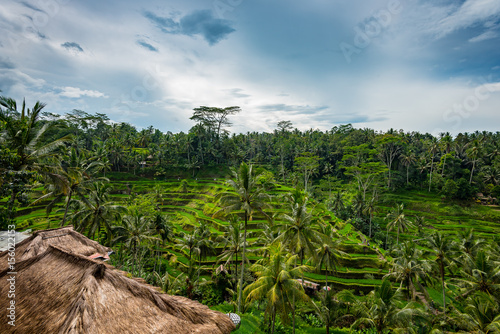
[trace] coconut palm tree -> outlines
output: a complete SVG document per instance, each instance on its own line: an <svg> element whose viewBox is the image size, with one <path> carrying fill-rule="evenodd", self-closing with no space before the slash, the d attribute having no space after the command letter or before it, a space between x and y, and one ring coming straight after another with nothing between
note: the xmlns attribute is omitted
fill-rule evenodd
<svg viewBox="0 0 500 334"><path fill-rule="evenodd" d="M469 159L470 157L470 162L472 165L469 183L470 185L472 182L473 175L476 165L476 164L479 160L479 156L481 155L482 151L482 144L477 140L472 141L472 145L466 152Z"/></svg>
<svg viewBox="0 0 500 334"><path fill-rule="evenodd" d="M367 201L363 209L363 211L364 213L369 215L369 238L373 237L372 236L372 224L373 216L378 210L377 206L376 205L376 197L374 196L368 201Z"/></svg>
<svg viewBox="0 0 500 334"><path fill-rule="evenodd" d="M206 260L210 255L214 254L215 247L214 243L212 239L213 238L213 234L210 230L207 225L201 224L195 228L194 233L197 238L196 246L198 258L198 264L199 270L201 267L201 261ZM198 271L198 280L199 278L200 271Z"/></svg>
<svg viewBox="0 0 500 334"><path fill-rule="evenodd" d="M296 260L296 256L289 253L280 243L271 248L271 254L269 259L263 259L254 264L251 268L258 277L256 281L246 287L245 291L248 301L257 300L266 300L266 316L269 317L271 325L271 334L274 334L276 315L279 314L282 321L288 322L288 315L292 308L292 300L310 301L300 283L296 278L308 269L306 266L295 266Z"/></svg>
<svg viewBox="0 0 500 334"><path fill-rule="evenodd" d="M276 227L280 230L280 234L276 239L277 242L282 242L292 253L297 255L302 266L306 255L309 254L312 258L316 258L315 249L315 245L321 243L320 234L315 228L315 224L311 212L307 210L307 196L305 192L296 189L287 196L290 207L291 213L279 215L282 222ZM295 330L295 304L294 300L292 305L293 327L293 333Z"/></svg>
<svg viewBox="0 0 500 334"><path fill-rule="evenodd" d="M290 249L293 253L298 255L302 266L306 254L315 255L315 244L319 244L321 240L320 234L316 228L317 224L313 219L313 215L307 208L307 197L305 192L296 190L289 195L289 204L290 214L283 214L279 216L281 221L277 226L281 234L277 237L276 241L281 242Z"/></svg>
<svg viewBox="0 0 500 334"><path fill-rule="evenodd" d="M492 296L484 292L477 292L473 295L468 297L465 304L464 312L460 312L459 310L455 309L451 316L451 322L456 325L461 329L465 330L471 333L500 333L500 307L499 305Z"/></svg>
<svg viewBox="0 0 500 334"><path fill-rule="evenodd" d="M434 160L435 156L439 150L439 145L433 136L433 139L429 141L427 145L428 147L428 151L430 158L430 163L429 182L429 193L431 190L432 180L432 176L434 164Z"/></svg>
<svg viewBox="0 0 500 334"><path fill-rule="evenodd" d="M417 160L415 153L411 152L407 153L409 154L402 154L401 157L402 164L406 167L406 177L407 185L409 185L409 169Z"/></svg>
<svg viewBox="0 0 500 334"><path fill-rule="evenodd" d="M71 141L71 137L67 136L54 140L46 138L50 130L55 128L56 123L51 121L43 121L41 118L45 104L37 101L32 109L26 107L24 100L20 111L18 111L16 100L4 96L0 96L0 122L2 126L0 134L0 144L8 144L9 149L15 152L15 158L10 160L10 168L17 176L20 179L32 178L29 173L36 172L44 178L52 183L57 184L59 188L64 187L65 180L60 175L60 166L58 157L60 153L58 149L62 146ZM9 219L13 218L13 210L17 196L25 188L22 186L13 186L8 204Z"/></svg>
<svg viewBox="0 0 500 334"><path fill-rule="evenodd" d="M248 220L252 218L253 213L257 211L264 215L270 221L270 217L262 210L267 206L266 203L270 198L259 185L257 181L260 175L255 175L252 166L242 162L238 170L232 169L233 178L228 181L233 191L222 194L220 200L221 204L226 212L234 212L243 209L244 221L243 247L242 254L242 267L240 273L240 284L238 294L238 312L241 312L241 306L244 275L244 267L246 260L246 248L247 226Z"/></svg>
<svg viewBox="0 0 500 334"><path fill-rule="evenodd" d="M456 260L461 263L463 267L464 267L471 263L479 251L485 249L487 245L485 240L477 237L472 228L466 229L457 231L457 235L458 239L457 247L459 251L459 255Z"/></svg>
<svg viewBox="0 0 500 334"><path fill-rule="evenodd" d="M54 184L50 184L46 187L50 190L44 195L39 198L32 203L32 206L48 198L53 198L46 207L47 216L52 210L56 204L65 198L64 214L61 223L61 227L65 225L71 201L73 196L77 195L82 201L86 201L86 193L88 188L95 182L108 182L109 180L103 177L94 178L94 175L103 170L104 166L101 162L88 160L84 153L77 153L76 148L71 148L68 158L67 165L62 168L59 175L64 179L64 183Z"/></svg>
<svg viewBox="0 0 500 334"><path fill-rule="evenodd" d="M445 279L445 266L447 266L451 263L453 258L456 253L456 246L453 241L449 236L446 236L439 232L435 232L426 238L426 245L430 248L431 252L436 258L435 264L437 264L442 287L443 307L444 312L446 312L446 302Z"/></svg>
<svg viewBox="0 0 500 334"><path fill-rule="evenodd" d="M336 192L331 202L331 210L333 210L337 215L343 208L344 210L344 205L342 193L339 191L337 192Z"/></svg>
<svg viewBox="0 0 500 334"><path fill-rule="evenodd" d="M339 312L341 309L341 304L335 296L333 290L334 289L321 291L318 295L320 302L313 302L315 312L324 324L326 328L326 334L330 334L330 327L334 325L336 320L339 316Z"/></svg>
<svg viewBox="0 0 500 334"><path fill-rule="evenodd" d="M331 271L336 272L339 265L339 259L343 257L348 257L349 255L339 249L342 240L334 235L333 228L329 225L323 229L323 233L321 235L321 241L320 245L315 251L317 267L318 267L320 271L323 266L325 267L325 286L328 287L328 272Z"/></svg>
<svg viewBox="0 0 500 334"><path fill-rule="evenodd" d="M352 324L351 328L356 329L362 326L375 328L378 333L385 333L387 330L392 331L396 329L408 328L415 318L424 318L424 314L417 309L413 303L408 303L402 308L398 308L398 302L401 298L400 290L394 290L392 285L388 278L385 278L380 286L378 287L368 295L368 300L364 303L358 301L355 307L358 316L356 321Z"/></svg>
<svg viewBox="0 0 500 334"><path fill-rule="evenodd" d="M400 232L404 232L408 231L410 227L413 227L413 224L405 217L404 210L404 204L400 204L395 206L387 215L385 219L389 221L386 226L387 230L387 233L395 228L397 231L397 244L399 244L399 236Z"/></svg>
<svg viewBox="0 0 500 334"><path fill-rule="evenodd" d="M152 225L152 223L149 217L143 215L137 211L136 211L124 216L120 225L116 225L112 227L113 234L117 236L111 241L115 244L121 242L126 244L133 254L133 261L132 271L135 272L136 267L138 260L138 252L144 242L152 242L160 240L158 237L155 237L155 231Z"/></svg>
<svg viewBox="0 0 500 334"><path fill-rule="evenodd" d="M156 271L156 267L157 263L161 268L161 264L159 260L161 251L159 245L163 246L167 240L169 242L173 241L174 233L174 228L172 224L168 220L167 216L166 216L160 212L156 212L152 219L152 227L155 232L155 234L159 237L157 245L157 261L155 261L155 266L154 271Z"/></svg>
<svg viewBox="0 0 500 334"><path fill-rule="evenodd" d="M242 228L243 230L243 224L235 219L233 219L224 229L224 233L222 241L223 245L223 250L218 258L218 262L225 261L225 265L231 268L231 263L234 259L234 273L233 275L235 280L234 285L236 287L236 283L238 271L238 254L241 253L243 246L242 242L243 238Z"/></svg>
<svg viewBox="0 0 500 334"><path fill-rule="evenodd" d="M192 259L193 255L197 255L198 251L199 251L197 247L198 238L194 232L193 230L193 232L189 234L185 233L177 240L177 244L175 246L180 248L182 250L188 250L188 254L189 266L188 271L191 271L192 265Z"/></svg>
<svg viewBox="0 0 500 334"><path fill-rule="evenodd" d="M110 185L102 182L96 182L91 184L89 188L88 198L83 198L79 200L75 200L74 205L75 209L70 218L78 231L82 232L87 231L87 235L91 238L95 238L96 231L99 235L103 227L109 240L111 240L111 224L119 219L122 214L126 212L125 207L116 204L109 198Z"/></svg>
<svg viewBox="0 0 500 334"><path fill-rule="evenodd" d="M464 298L478 291L480 291L488 294L500 301L500 267L485 250L480 250L476 255L471 263L461 270L462 278L456 278L452 279L461 287L460 295L456 298Z"/></svg>
<svg viewBox="0 0 500 334"><path fill-rule="evenodd" d="M428 297L426 290L422 284L431 268L431 266L428 261L423 260L423 251L415 247L414 242L406 241L394 250L395 258L391 272L384 276L393 278L396 281L400 282L401 286L404 284L407 292L408 300L411 298L414 302L417 294L417 286L428 299Z"/></svg>

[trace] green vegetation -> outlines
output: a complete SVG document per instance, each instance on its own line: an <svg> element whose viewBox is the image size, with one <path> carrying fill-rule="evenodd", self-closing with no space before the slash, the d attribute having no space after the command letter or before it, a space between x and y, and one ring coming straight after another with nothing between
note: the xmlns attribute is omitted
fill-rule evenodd
<svg viewBox="0 0 500 334"><path fill-rule="evenodd" d="M240 112L239 108L196 108L191 119L198 123L187 133L164 133L151 127L139 131L126 123L111 123L105 115L75 111L62 117L40 113L45 106L39 102L31 109L17 109L15 101L0 97L0 223L3 229L14 224L18 230L51 228L72 224L82 233L116 250L112 264L161 288L167 293L188 296L223 312L238 312L242 317L241 333L385 333L403 329L417 333L470 331L496 333L500 327L500 210L497 200L500 176L499 133L478 132L434 137L428 134L396 132L378 133L369 129L356 129L346 124L326 132L293 130L291 122L282 120L274 132L228 135L229 117Z"/></svg>

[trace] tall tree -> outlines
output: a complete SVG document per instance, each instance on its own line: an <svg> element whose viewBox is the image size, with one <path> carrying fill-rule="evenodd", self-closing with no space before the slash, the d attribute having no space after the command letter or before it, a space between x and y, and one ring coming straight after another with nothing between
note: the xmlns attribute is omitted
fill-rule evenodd
<svg viewBox="0 0 500 334"><path fill-rule="evenodd" d="M118 243L120 242L125 243L132 252L133 256L133 260L132 271L135 272L138 261L138 252L143 242L151 242L159 240L159 238L154 236L155 232L150 219L139 212L136 211L124 216L121 222L121 225L116 225L112 227L112 231L117 236L113 238L113 243Z"/></svg>
<svg viewBox="0 0 500 334"><path fill-rule="evenodd" d="M315 252L317 259L316 263L320 271L323 266L325 267L325 285L329 291L328 284L328 272L331 271L336 272L340 262L340 258L349 256L348 254L340 250L339 248L341 241L340 237L335 238L333 227L328 224L323 230L321 237L321 242Z"/></svg>
<svg viewBox="0 0 500 334"><path fill-rule="evenodd" d="M309 152L305 152L296 157L294 161L296 168L303 173L304 179L304 190L307 192L308 185L310 177L315 173L319 166L319 157Z"/></svg>
<svg viewBox="0 0 500 334"><path fill-rule="evenodd" d="M430 159L429 183L429 188L428 190L430 193L432 184L432 179L434 163L434 159L436 155L439 150L439 145L435 138L433 136L431 140L427 142L427 149Z"/></svg>
<svg viewBox="0 0 500 334"><path fill-rule="evenodd" d="M392 166L394 161L400 154L403 147L402 145L403 143L401 137L391 134L385 134L378 140L377 147L379 151L379 156L382 161L386 164L388 172L388 183L387 185L389 189L391 186L391 179L392 181L391 174Z"/></svg>
<svg viewBox="0 0 500 334"><path fill-rule="evenodd" d="M455 253L456 248L454 243L450 237L446 236L439 232L435 232L427 237L427 244L431 251L434 256L436 256L436 261L438 268L439 274L441 281L442 290L443 306L443 311L446 312L446 302L445 279L445 266L450 264Z"/></svg>
<svg viewBox="0 0 500 334"><path fill-rule="evenodd" d="M308 301L309 299L302 286L296 279L303 271L307 270L307 266L295 266L296 261L295 257L286 251L280 244L272 248L270 258L259 261L250 268L257 274L258 278L255 282L246 287L245 291L248 292L247 300L267 300L266 313L270 318L271 326L271 334L274 334L276 314L280 315L282 321L286 322L290 311L292 307L292 300L299 300Z"/></svg>
<svg viewBox="0 0 500 334"><path fill-rule="evenodd" d="M42 120L42 111L46 105L40 102L36 102L32 109L26 107L24 100L20 111L18 111L16 100L4 96L0 96L0 122L2 125L0 135L0 144L5 145L14 153L10 161L8 169L22 178L25 178L28 184L32 176L28 175L20 175L24 173L36 173L56 184L62 185L64 182L64 178L60 176L60 164L57 163L59 154L58 148L64 145L71 140L71 136L65 136L55 140L48 138L49 131L54 129L58 125L53 121L46 121ZM23 187L12 186L10 197L8 201L8 210L11 220L13 217L13 210L17 196L27 185L26 183Z"/></svg>
<svg viewBox="0 0 500 334"><path fill-rule="evenodd" d="M387 227L387 233L395 228L397 231L397 244L399 244L399 238L400 232L408 231L409 227L413 226L412 222L407 219L404 213L404 204L395 205L395 207L386 215L386 220L388 220Z"/></svg>
<svg viewBox="0 0 500 334"><path fill-rule="evenodd" d="M83 233L85 230L90 238L94 238L96 233L100 234L102 228L104 229L108 240L111 240L111 232L112 234L111 224L119 219L121 215L127 210L122 206L117 204L111 200L109 194L111 185L100 182L90 184L88 198L84 197L81 199L75 201L75 209L70 218L77 230Z"/></svg>
<svg viewBox="0 0 500 334"><path fill-rule="evenodd" d="M416 161L416 157L414 153L412 152L410 152L406 154L402 154L401 157L402 164L406 167L406 182L408 186L409 184L409 169Z"/></svg>
<svg viewBox="0 0 500 334"><path fill-rule="evenodd" d="M246 249L247 227L248 220L252 218L253 213L257 211L270 220L270 218L263 210L267 205L269 197L259 185L258 180L261 174L255 175L252 166L242 162L238 169L232 169L233 179L227 180L233 191L222 194L220 201L226 212L234 212L243 209L244 221L243 247L242 254L242 265L240 273L240 281L238 293L238 312L241 312L241 305L244 277L246 257Z"/></svg>

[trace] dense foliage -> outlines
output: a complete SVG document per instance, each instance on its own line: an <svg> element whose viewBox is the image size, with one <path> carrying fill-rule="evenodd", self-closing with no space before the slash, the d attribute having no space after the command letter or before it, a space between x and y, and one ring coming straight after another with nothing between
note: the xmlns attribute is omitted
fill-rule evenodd
<svg viewBox="0 0 500 334"><path fill-rule="evenodd" d="M18 230L25 227L18 219L27 205L43 205L61 226L70 223L83 233L118 250L114 264L161 287L165 292L185 295L210 305L220 305L250 316L258 314L261 332L294 332L316 327L346 327L363 332L384 333L397 330L422 333L448 331L467 331L481 333L500 333L500 239L492 233L477 234L470 229L424 232L429 226L424 216L409 215L402 201L387 201L391 196L406 192L441 196L442 201L456 206L458 211L478 203L495 205L500 194L500 133L483 132L433 135L392 130L381 132L344 125L325 131L313 130L299 131L288 121L281 121L272 133L229 134L230 117L238 117L239 107L220 108L206 107L196 108L191 119L197 123L186 133L164 133L152 127L139 130L129 124L112 122L103 114L93 115L77 110L62 116L43 112L44 105L37 102L33 108L18 108L15 100L0 97L0 197L2 201L0 224L3 230L10 222L18 222ZM349 245L357 237L364 252L369 251L385 262L374 277L363 277L372 291L365 296L362 289L324 289L312 294L303 282L306 277L328 288L343 279L337 270L350 260ZM190 187L204 187L198 180L209 177L230 176L225 186L214 184L197 195L210 199L201 208L194 223L187 224L188 214L168 212L164 201L182 203L186 197L193 196ZM125 182L118 187L106 177L111 175L116 182L124 172L136 179L174 180L176 199L168 198L160 183L141 191ZM203 216L219 225L211 225L202 220ZM408 237L409 230L420 238Z"/></svg>

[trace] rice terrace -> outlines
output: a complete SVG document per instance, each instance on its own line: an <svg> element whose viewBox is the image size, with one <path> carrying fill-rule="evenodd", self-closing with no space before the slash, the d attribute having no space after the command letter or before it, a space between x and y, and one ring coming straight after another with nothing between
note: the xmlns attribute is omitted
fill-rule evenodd
<svg viewBox="0 0 500 334"><path fill-rule="evenodd" d="M118 1L6 0L0 1L0 334L191 334L441 334L455 333L500 334L500 0L423 1L221 0Z"/></svg>

